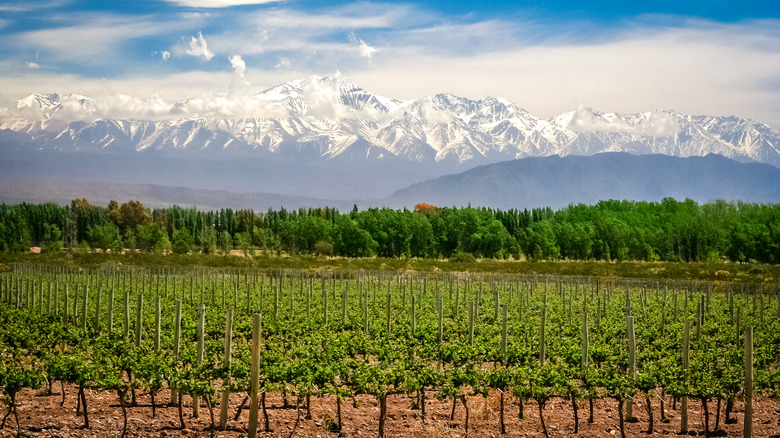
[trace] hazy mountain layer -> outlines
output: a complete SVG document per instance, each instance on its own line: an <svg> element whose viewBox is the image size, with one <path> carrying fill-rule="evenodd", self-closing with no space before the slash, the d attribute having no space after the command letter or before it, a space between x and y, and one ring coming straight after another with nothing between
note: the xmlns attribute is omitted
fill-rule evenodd
<svg viewBox="0 0 780 438"><path fill-rule="evenodd" d="M347 212L355 203L361 208L386 206L412 208L416 203L425 202L440 206L485 206L503 209L519 209L548 206L558 208L573 203L593 204L601 200L616 199L659 201L667 196L680 200L688 198L703 202L713 199L738 200L750 202L780 202L780 169L760 163L740 163L715 155L700 157L681 158L658 155L636 156L623 153L607 153L588 157L581 156L529 158L480 166L456 175L450 175L411 185L387 198L334 200L329 198L280 194L190 188L177 186L175 182L163 185L65 181L32 181L28 180L0 181L0 202L10 203L29 202L54 202L65 205L77 197L85 197L95 203L105 205L111 199L122 201L136 199L149 206L166 206L174 204L210 209L228 208L262 211L268 209L331 206Z"/></svg>
<svg viewBox="0 0 780 438"><path fill-rule="evenodd" d="M399 191L384 201L392 207L410 206L422 202L443 206L484 206L502 209L542 207L560 208L572 203L590 204L609 199L660 201L666 196L681 200L688 198L703 202L713 199L738 200L749 202L780 202L780 168L758 163L741 163L716 155L682 158L659 155L636 156L624 153L605 153L587 157L580 156L529 158L481 166L459 174L443 176L429 181L418 183Z"/></svg>

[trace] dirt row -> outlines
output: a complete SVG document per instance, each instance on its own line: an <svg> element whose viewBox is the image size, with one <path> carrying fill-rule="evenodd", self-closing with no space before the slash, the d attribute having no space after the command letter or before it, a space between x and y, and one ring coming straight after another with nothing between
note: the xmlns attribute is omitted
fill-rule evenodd
<svg viewBox="0 0 780 438"><path fill-rule="evenodd" d="M39 391L22 391L18 397L18 411L22 435L40 437L120 437L124 416L114 393L86 391L90 429L83 428L84 418L76 415L76 388L65 386L65 404L58 383L52 395L44 395ZM177 407L162 406L152 417L151 400L148 395L138 393L136 406L128 408L128 437L241 437L247 435L248 409L242 411L238 421L232 420L245 395L233 394L230 399L229 421L226 430L212 430L209 411L205 404L201 407L199 418L193 418L190 398L186 397L183 411L185 428L181 430ZM457 403L454 420L450 421L452 401L436 401L434 391L428 391L425 424L419 409L411 409L414 400L404 395L393 395L388 398L388 412L385 432L387 437L465 437L464 421L466 413L462 404ZM499 427L500 395L494 390L488 398L473 396L468 398L469 414L469 436L480 437L516 436L529 437L544 437L537 404L533 401L525 403L523 420L518 418L519 407L515 399L507 396L505 410L506 435L502 435ZM302 400L298 425L294 396L288 400L292 407L284 408L281 394L269 394L266 401L272 431L257 434L266 437L336 437L336 433L328 433L327 426L337 418L335 397L311 398L311 418L306 420ZM358 396L355 400L347 399L342 402L343 436L354 437L378 436L379 405L373 396ZM617 402L609 399L595 400L594 423L588 423L588 402L579 400L579 430L576 437L620 437ZM780 399L759 399L754 402L753 437L780 437ZM555 399L545 405L544 416L550 437L574 437L573 411L570 401ZM652 400L655 420L653 436L678 434L680 429L680 414L667 403L666 412L669 422L659 422L660 399ZM645 402L637 398L634 402L634 412L639 422L626 423L626 436L647 436L648 420ZM734 412L735 424L724 424L724 413L720 417L720 436L743 436L743 404L737 401ZM691 400L689 411L689 428L692 435L703 435L704 425L702 404ZM16 436L16 423L12 414L0 432L0 437ZM714 427L716 406L714 402L709 404L710 428ZM156 397L157 403L168 403L170 393L166 391ZM219 406L214 408L215 422L219 421ZM262 413L258 424L263 427Z"/></svg>

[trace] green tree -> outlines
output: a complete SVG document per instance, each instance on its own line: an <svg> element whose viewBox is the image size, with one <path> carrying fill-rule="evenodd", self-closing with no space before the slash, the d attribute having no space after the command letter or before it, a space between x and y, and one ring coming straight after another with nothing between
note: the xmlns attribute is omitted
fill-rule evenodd
<svg viewBox="0 0 780 438"><path fill-rule="evenodd" d="M484 224L480 225L476 232L472 235L470 239L472 247L477 251L474 251L484 257L493 258L505 258L517 252L517 246L515 241L500 221L494 219Z"/></svg>
<svg viewBox="0 0 780 438"><path fill-rule="evenodd" d="M158 224L151 224L147 225L138 225L135 232L136 246L143 251L152 251L159 252L168 250L171 248L171 244L168 238L167 232Z"/></svg>
<svg viewBox="0 0 780 438"><path fill-rule="evenodd" d="M190 252L195 244L195 240L194 238L187 229L176 229L173 234L172 251L177 254L186 254Z"/></svg>
<svg viewBox="0 0 780 438"><path fill-rule="evenodd" d="M199 236L200 245L204 253L211 254L215 253L217 249L217 232L214 226L206 226L200 231Z"/></svg>
<svg viewBox="0 0 780 438"><path fill-rule="evenodd" d="M0 249L7 251L30 251L31 239L27 221L25 217L18 208L13 208L2 216L2 221L0 221Z"/></svg>
<svg viewBox="0 0 780 438"><path fill-rule="evenodd" d="M57 252L61 250L63 246L63 243L60 230L57 225L51 224L44 224L44 235L41 244L43 252Z"/></svg>
<svg viewBox="0 0 780 438"><path fill-rule="evenodd" d="M350 257L369 257L374 255L377 245L368 232L362 229L348 216L344 215L339 218L336 222L336 227L334 233L334 246L338 254Z"/></svg>
<svg viewBox="0 0 780 438"><path fill-rule="evenodd" d="M219 233L217 237L217 244L218 248L226 254L229 254L233 247L233 240L229 232L225 230Z"/></svg>
<svg viewBox="0 0 780 438"><path fill-rule="evenodd" d="M105 250L109 249L113 250L122 248L122 242L118 227L111 222L105 222L91 227L90 227L87 233L87 240L93 248L99 248Z"/></svg>
<svg viewBox="0 0 780 438"><path fill-rule="evenodd" d="M152 218L150 212L138 201L128 201L120 206L118 211L119 221L118 225L122 233L126 234L130 231L135 231L139 225L146 225L152 222Z"/></svg>
<svg viewBox="0 0 780 438"><path fill-rule="evenodd" d="M520 239L522 251L530 258L539 259L547 259L554 260L560 257L560 249L557 244L554 230L550 221L540 221L532 223L521 235Z"/></svg>
<svg viewBox="0 0 780 438"><path fill-rule="evenodd" d="M243 251L245 255L249 255L252 245L252 235L248 232L240 232L235 234L235 242L236 246L239 250Z"/></svg>

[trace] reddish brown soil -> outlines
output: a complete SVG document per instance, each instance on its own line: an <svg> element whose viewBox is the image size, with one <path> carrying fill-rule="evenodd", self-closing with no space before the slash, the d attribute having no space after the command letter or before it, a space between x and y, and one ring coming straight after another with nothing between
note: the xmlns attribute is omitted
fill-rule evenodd
<svg viewBox="0 0 780 438"><path fill-rule="evenodd" d="M120 437L122 427L122 412L115 393L87 391L90 429L83 429L84 419L76 416L76 389L66 386L65 404L60 408L59 384L55 384L54 395L40 395L40 391L23 391L18 397L18 411L23 435L46 437ZM429 390L426 406L427 419L423 425L420 410L410 410L412 399L401 394L389 397L386 430L387 437L448 437L465 436L464 426L465 412L462 404L458 404L454 421L449 421L451 403L429 398L436 394ZM157 415L153 419L149 396L138 394L138 406L128 408L128 437L194 437L211 436L209 412L205 405L200 409L200 419L193 418L189 398L185 398L184 418L187 428L179 429L178 411L174 406L157 409ZM311 398L312 419L304 419L305 410L302 406L300 424L295 429L296 409L281 409L282 397L278 394L270 394L267 401L272 432L260 432L257 436L272 437L316 437L337 436L326 431L325 418L337 418L335 397ZM342 401L344 426L342 436L378 436L378 403L373 396L358 396L356 409L351 399ZM617 403L609 399L596 400L595 424L587 424L588 408L587 401L579 401L579 437L620 437ZM478 396L469 397L470 418L469 435L476 437L499 437L499 395L494 391L488 399ZM518 404L508 396L505 411L507 436L544 437L535 402L525 404L525 420L518 420ZM758 399L754 404L753 437L780 437L780 400ZM571 403L556 399L547 403L543 413L551 437L573 437L574 424ZM238 421L231 421L243 397L235 393L230 400L228 430L213 430L213 437L235 437L246 436L248 409L243 411ZM659 423L659 399L653 400L655 421L654 436L678 434L680 427L680 416L667 405L668 423ZM636 399L633 411L640 422L626 424L626 435L632 437L645 436L648 424L644 401ZM723 436L742 436L743 404L738 402L733 415L739 423L724 425L723 412L720 419ZM704 428L701 402L691 401L689 427L693 434L702 433ZM10 437L16 435L16 424L11 414L0 437ZM710 403L710 429L715 426L715 403ZM169 395L167 391L155 398L167 403ZM214 409L215 421L219 420L219 406ZM264 422L260 413L259 423L261 430Z"/></svg>

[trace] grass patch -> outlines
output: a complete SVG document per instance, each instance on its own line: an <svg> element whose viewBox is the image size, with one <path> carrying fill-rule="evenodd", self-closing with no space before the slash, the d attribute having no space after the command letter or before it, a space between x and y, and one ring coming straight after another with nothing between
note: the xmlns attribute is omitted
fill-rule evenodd
<svg viewBox="0 0 780 438"><path fill-rule="evenodd" d="M125 255L105 253L61 251L57 253L0 253L0 269L10 269L11 263L50 264L75 268L92 268L110 265L125 265L154 268L165 267L224 267L266 269L302 269L344 271L360 270L401 272L406 271L452 271L498 273L615 277L721 281L780 284L780 265L721 263L645 262L557 261L529 261L478 259L474 261L456 259L443 260L410 258L354 258L295 255L257 254L251 257L202 254L165 254L142 253Z"/></svg>

